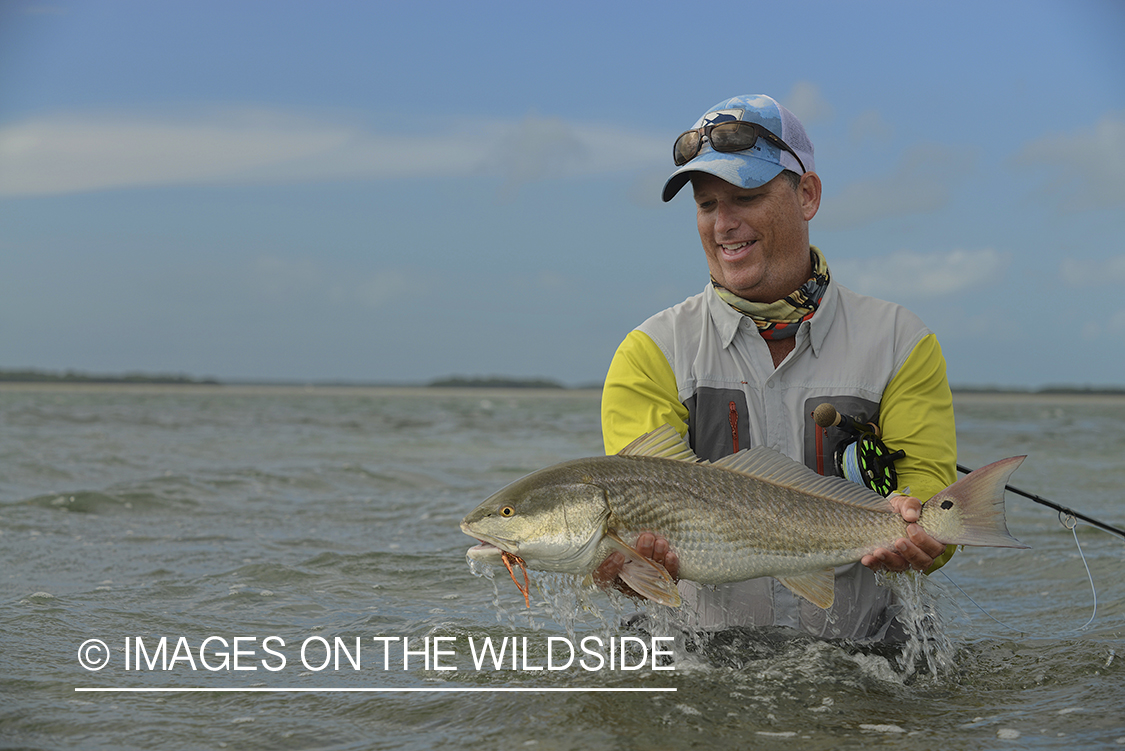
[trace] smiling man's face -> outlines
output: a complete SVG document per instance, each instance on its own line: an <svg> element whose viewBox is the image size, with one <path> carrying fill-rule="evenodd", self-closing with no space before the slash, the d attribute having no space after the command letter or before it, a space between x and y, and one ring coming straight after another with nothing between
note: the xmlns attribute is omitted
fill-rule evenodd
<svg viewBox="0 0 1125 751"><path fill-rule="evenodd" d="M694 173L691 178L697 209L697 225L711 275L722 286L747 300L759 302L773 302L796 290L812 275L807 222L816 214L820 199L820 182L815 173L805 173L795 191L784 173L758 188L741 188L708 173Z"/></svg>

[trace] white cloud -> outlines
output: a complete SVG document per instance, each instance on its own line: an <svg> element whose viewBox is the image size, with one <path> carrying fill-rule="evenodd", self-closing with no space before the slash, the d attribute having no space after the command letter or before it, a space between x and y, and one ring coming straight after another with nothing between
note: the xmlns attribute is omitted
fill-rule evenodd
<svg viewBox="0 0 1125 751"><path fill-rule="evenodd" d="M0 130L0 195L37 195L133 186L233 181L253 170L332 151L349 141L350 133L340 126L317 125L264 113L239 112L202 120L159 120L101 116L83 117L69 116L40 119L9 126Z"/></svg>
<svg viewBox="0 0 1125 751"><path fill-rule="evenodd" d="M509 188L537 180L590 175L649 167L664 163L670 151L669 139L621 127L569 123L559 118L546 118L530 115L519 122L494 126L488 152L478 165L485 173L503 175Z"/></svg>
<svg viewBox="0 0 1125 751"><path fill-rule="evenodd" d="M1081 128L1068 132L1048 135L1027 144L1013 157L1012 163L1018 167L1042 168L1048 172L1047 181L1036 192L1037 199L1050 201L1065 211L1112 208L1125 206L1125 112L1112 112L1104 115L1091 127Z"/></svg>
<svg viewBox="0 0 1125 751"><path fill-rule="evenodd" d="M269 256L261 256L255 260L250 274L256 292L265 298L282 300L304 294L305 289L324 284L319 267L307 260L296 261Z"/></svg>
<svg viewBox="0 0 1125 751"><path fill-rule="evenodd" d="M858 227L886 218L910 214L934 212L946 206L950 199L952 185L972 169L974 159L962 149L953 149L937 144L922 144L905 151L892 174L849 184L839 193L825 197L815 221L821 229L841 229Z"/></svg>
<svg viewBox="0 0 1125 751"><path fill-rule="evenodd" d="M921 253L910 251L899 251L884 257L832 261L830 265L833 276L846 286L859 292L879 297L898 300L932 298L950 296L972 288L995 283L1002 277L1011 260L1009 255L993 249L970 251L958 249L942 253Z"/></svg>
<svg viewBox="0 0 1125 751"><path fill-rule="evenodd" d="M335 299L369 308L380 308L407 296L414 289L410 279L405 272L397 270L385 270L376 274L333 288L333 295Z"/></svg>
<svg viewBox="0 0 1125 751"><path fill-rule="evenodd" d="M782 100L785 107L794 113L806 128L812 123L831 120L834 115L834 109L831 105L822 95L818 86L808 81L798 81L793 86L788 95Z"/></svg>
<svg viewBox="0 0 1125 751"><path fill-rule="evenodd" d="M1120 338L1125 339L1125 309L1116 311L1103 320L1090 320L1085 322L1080 331L1080 336L1083 341L1095 342L1105 337Z"/></svg>
<svg viewBox="0 0 1125 751"><path fill-rule="evenodd" d="M894 129L883 117L878 110L868 110L861 113L853 119L849 127L849 135L853 144L860 144L868 140L878 143L889 142L894 134Z"/></svg>
<svg viewBox="0 0 1125 751"><path fill-rule="evenodd" d="M200 184L244 184L408 177L455 177L485 174L502 176L510 184L560 177L589 175L649 166L661 161L667 148L666 139L622 128L580 124L530 116L518 122L477 122L438 132L377 132L348 121L298 117L279 112L238 110L185 118L118 115L72 115L40 118L0 127L0 196L33 196L141 186Z"/></svg>
<svg viewBox="0 0 1125 751"><path fill-rule="evenodd" d="M1101 286L1109 284L1120 285L1125 284L1125 255L1101 260L1065 258L1060 262L1060 277L1068 286L1078 288Z"/></svg>
<svg viewBox="0 0 1125 751"><path fill-rule="evenodd" d="M541 179L549 175L565 174L573 170L580 170L590 155L583 140L573 128L559 118L541 118L529 116L516 126L508 129L508 133L497 142L489 161L501 171L510 182L520 183Z"/></svg>

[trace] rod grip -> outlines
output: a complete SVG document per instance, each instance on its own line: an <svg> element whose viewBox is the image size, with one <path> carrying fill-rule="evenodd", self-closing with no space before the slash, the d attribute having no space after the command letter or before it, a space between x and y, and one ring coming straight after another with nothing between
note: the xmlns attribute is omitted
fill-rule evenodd
<svg viewBox="0 0 1125 751"><path fill-rule="evenodd" d="M868 433L881 438L881 432L878 426L872 423L861 423L854 418L838 412L831 403L822 403L814 410L813 417L816 424L822 428L838 427L854 434Z"/></svg>

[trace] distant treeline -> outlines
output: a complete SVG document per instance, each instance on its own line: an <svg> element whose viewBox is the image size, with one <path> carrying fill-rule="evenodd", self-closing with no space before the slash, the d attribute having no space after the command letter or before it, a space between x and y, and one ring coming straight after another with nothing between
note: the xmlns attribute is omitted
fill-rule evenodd
<svg viewBox="0 0 1125 751"><path fill-rule="evenodd" d="M523 388L546 389L562 389L567 388L560 383L549 379L525 379L495 376L486 378L454 376L433 381L426 385L431 387L444 388L504 388L508 389Z"/></svg>
<svg viewBox="0 0 1125 751"><path fill-rule="evenodd" d="M0 370L0 383L82 383L105 384L222 385L219 380L212 378L198 378L177 374L152 374L140 373L110 374L93 374L69 370L61 373L32 369ZM463 376L449 376L418 385L435 388L498 389L570 389L556 380L544 378L522 378L503 376L473 377ZM955 386L951 387L954 393L967 394L1087 395L1125 396L1125 386L1095 386L1051 385L1036 389L993 386ZM408 386L412 384L391 384L344 382L309 383L302 380L301 385L342 386ZM285 380L266 381L237 381L244 385L285 385ZM589 383L574 388L601 390L602 383Z"/></svg>
<svg viewBox="0 0 1125 751"><path fill-rule="evenodd" d="M130 373L115 375L103 375L69 371L59 373L29 369L27 370L0 370L0 382L49 383L90 383L113 384L174 384L197 385L217 385L218 381L214 379L199 379L181 375Z"/></svg>
<svg viewBox="0 0 1125 751"><path fill-rule="evenodd" d="M952 386L953 393L970 394L1017 394L1040 395L1104 395L1116 396L1125 395L1125 387L1115 387L1051 385L1036 389L1007 387Z"/></svg>
<svg viewBox="0 0 1125 751"><path fill-rule="evenodd" d="M541 389L565 389L570 388L560 383L549 379L524 379L500 376L484 377L473 377L453 376L429 382L426 386L442 388L487 388L510 389L528 388ZM1060 385L1053 385L1036 389L1009 387L980 386L952 387L954 393L1017 394L1042 395L1125 395L1125 387L1072 386ZM584 389L602 389L602 383L592 383L577 387Z"/></svg>

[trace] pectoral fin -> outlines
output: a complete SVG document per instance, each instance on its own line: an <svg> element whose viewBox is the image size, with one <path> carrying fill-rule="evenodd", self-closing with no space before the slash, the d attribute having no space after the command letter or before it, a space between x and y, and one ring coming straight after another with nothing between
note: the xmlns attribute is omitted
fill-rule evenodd
<svg viewBox="0 0 1125 751"><path fill-rule="evenodd" d="M833 569L829 568L820 571L794 576L776 577L779 582L792 592L819 607L826 610L830 608L834 601L834 589L835 579Z"/></svg>
<svg viewBox="0 0 1125 751"><path fill-rule="evenodd" d="M675 581L663 566L644 556L626 544L615 532L611 530L607 532L606 537L614 547L624 554L626 561L618 576L635 591L644 597L663 605L678 607L682 601Z"/></svg>

